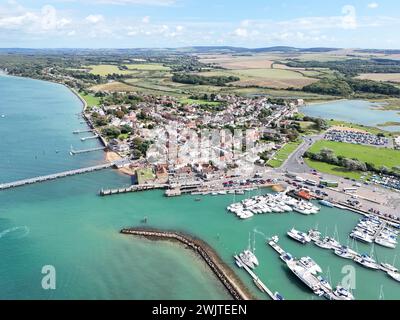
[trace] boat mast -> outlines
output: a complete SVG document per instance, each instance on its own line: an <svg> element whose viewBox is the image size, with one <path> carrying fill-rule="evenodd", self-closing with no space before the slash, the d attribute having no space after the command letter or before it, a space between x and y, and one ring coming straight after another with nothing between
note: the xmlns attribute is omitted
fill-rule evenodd
<svg viewBox="0 0 400 320"><path fill-rule="evenodd" d="M255 248L255 243L256 239L255 235L255 231L253 231L253 252L254 254L256 249Z"/></svg>
<svg viewBox="0 0 400 320"><path fill-rule="evenodd" d="M336 239L339 243L340 241L337 227L337 224L335 224L335 228L334 235L335 241Z"/></svg>
<svg viewBox="0 0 400 320"><path fill-rule="evenodd" d="M383 289L383 285L381 285L380 290L379 296L379 300L385 300L384 295Z"/></svg>

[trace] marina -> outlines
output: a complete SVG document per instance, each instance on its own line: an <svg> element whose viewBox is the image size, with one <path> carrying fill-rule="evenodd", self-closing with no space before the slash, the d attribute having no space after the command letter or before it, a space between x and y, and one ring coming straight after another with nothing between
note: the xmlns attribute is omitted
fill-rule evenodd
<svg viewBox="0 0 400 320"><path fill-rule="evenodd" d="M371 253L367 254L365 253L361 254L352 249L348 246L343 245L333 238L329 237L321 238L321 233L313 229L309 230L308 234L293 229L288 232L289 237L298 242L305 244L309 243L312 240L316 246L325 249L333 250L334 254L339 257L352 260L362 266L369 269L383 271L397 281L400 276L397 268L394 266L395 262L391 265L387 263L378 263L373 257L374 247L371 248ZM277 239L269 241L269 245L275 249L282 257L285 253L277 244ZM305 240L306 235L310 241Z"/></svg>
<svg viewBox="0 0 400 320"><path fill-rule="evenodd" d="M370 215L361 219L351 233L350 237L368 244L375 243L384 247L388 248L395 249L397 245L397 238L399 234L399 229L394 227L390 224L384 220L372 215Z"/></svg>
<svg viewBox="0 0 400 320"><path fill-rule="evenodd" d="M321 209L310 202L303 200L298 200L286 195L286 191L281 193L262 195L243 200L241 202L233 203L227 207L228 211L234 214L241 219L247 219L259 214L274 213L281 213L292 212L294 211L305 215L316 214Z"/></svg>
<svg viewBox="0 0 400 320"><path fill-rule="evenodd" d="M340 286L333 290L331 284L321 275L322 269L311 257L303 257L299 259L294 258L290 253L284 251L278 244L279 239L278 236L273 236L267 243L279 254L281 259L298 279L310 289L316 296L323 297L329 300L354 300L354 297L350 291Z"/></svg>

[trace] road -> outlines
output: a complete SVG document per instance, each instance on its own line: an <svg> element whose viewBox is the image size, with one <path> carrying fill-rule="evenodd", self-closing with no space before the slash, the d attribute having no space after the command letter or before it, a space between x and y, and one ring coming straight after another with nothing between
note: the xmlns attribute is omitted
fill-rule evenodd
<svg viewBox="0 0 400 320"><path fill-rule="evenodd" d="M286 171L298 173L309 173L311 170L304 162L302 157L305 152L316 142L323 139L323 135L315 135L311 136L305 137L303 142L288 158L279 169L286 172Z"/></svg>
<svg viewBox="0 0 400 320"><path fill-rule="evenodd" d="M318 177L312 173L313 171L303 160L302 155L316 142L323 139L323 135L315 135L311 136L305 137L303 142L289 157L280 168L273 170L274 172L282 177L287 172L295 173L296 174L304 179L309 179L316 180L323 179L332 181L336 181L339 183L339 187L334 190L325 189L329 199L338 201L345 203L350 199L359 201L362 209L367 210L371 209L371 208L384 214L394 215L400 218L400 193L392 190L386 189L376 185L367 185L363 184L361 187L357 187L358 190L353 194L344 193L343 189L348 188L354 188L355 181L348 180L338 176L322 173L324 174L319 173Z"/></svg>

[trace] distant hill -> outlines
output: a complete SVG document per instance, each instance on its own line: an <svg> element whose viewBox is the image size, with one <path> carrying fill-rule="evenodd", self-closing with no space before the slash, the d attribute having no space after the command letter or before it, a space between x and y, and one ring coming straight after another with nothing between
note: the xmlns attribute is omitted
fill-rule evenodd
<svg viewBox="0 0 400 320"><path fill-rule="evenodd" d="M107 49L109 48L100 49L78 48L74 49L64 48L52 49L12 48L0 48L0 53L3 54L47 54L56 54L87 53L91 52L102 53L127 54L147 53L178 52L185 53L220 53L243 54L265 53L272 52L294 53L299 52L328 52L338 50L337 48L298 48L287 46L278 46L258 48L251 48L227 46L192 46L194 47L171 48L135 48Z"/></svg>

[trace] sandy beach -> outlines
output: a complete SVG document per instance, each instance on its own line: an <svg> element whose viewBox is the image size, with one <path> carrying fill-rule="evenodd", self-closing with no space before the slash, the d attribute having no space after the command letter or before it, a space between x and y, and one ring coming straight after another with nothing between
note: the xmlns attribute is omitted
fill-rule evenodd
<svg viewBox="0 0 400 320"><path fill-rule="evenodd" d="M105 157L108 162L116 161L122 159L123 159L118 153L111 151L105 151ZM135 171L131 169L126 167L127 168L119 168L118 171L123 174L131 176L135 174Z"/></svg>

